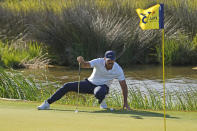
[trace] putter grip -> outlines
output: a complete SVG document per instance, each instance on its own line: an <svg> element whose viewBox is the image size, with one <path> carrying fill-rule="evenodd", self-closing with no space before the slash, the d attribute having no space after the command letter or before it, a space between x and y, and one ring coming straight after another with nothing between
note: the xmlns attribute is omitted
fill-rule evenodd
<svg viewBox="0 0 197 131"><path fill-rule="evenodd" d="M80 75L81 70L80 65L81 67L81 63L79 63L79 69L78 74Z"/></svg>

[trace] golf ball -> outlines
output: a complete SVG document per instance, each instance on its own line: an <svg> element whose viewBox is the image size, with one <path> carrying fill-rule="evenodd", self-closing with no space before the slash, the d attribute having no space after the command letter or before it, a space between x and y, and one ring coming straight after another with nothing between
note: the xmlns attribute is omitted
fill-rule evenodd
<svg viewBox="0 0 197 131"><path fill-rule="evenodd" d="M75 110L75 113L78 113L78 110Z"/></svg>
<svg viewBox="0 0 197 131"><path fill-rule="evenodd" d="M113 111L113 108L110 108L111 111Z"/></svg>

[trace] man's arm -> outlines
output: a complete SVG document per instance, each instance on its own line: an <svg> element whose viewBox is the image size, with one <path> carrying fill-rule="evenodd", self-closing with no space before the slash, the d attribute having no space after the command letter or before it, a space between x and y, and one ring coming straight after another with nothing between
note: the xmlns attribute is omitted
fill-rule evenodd
<svg viewBox="0 0 197 131"><path fill-rule="evenodd" d="M82 56L78 56L77 59L77 60L80 64L82 68L91 68L90 64L87 60L86 62Z"/></svg>
<svg viewBox="0 0 197 131"><path fill-rule="evenodd" d="M124 101L123 109L125 109L125 108L129 110L130 110L130 107L129 107L127 99L128 95L128 88L125 80L121 80L123 81L119 81L119 83L121 87L124 100Z"/></svg>

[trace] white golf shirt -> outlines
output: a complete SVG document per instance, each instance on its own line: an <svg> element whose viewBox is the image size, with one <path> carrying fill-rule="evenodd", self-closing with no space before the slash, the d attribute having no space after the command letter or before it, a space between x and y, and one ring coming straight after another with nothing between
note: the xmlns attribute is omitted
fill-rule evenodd
<svg viewBox="0 0 197 131"><path fill-rule="evenodd" d="M88 62L90 63L90 64L93 69L93 71L91 75L88 79L90 82L96 85L101 85L106 84L108 87L113 79L118 79L120 81L125 80L125 78L122 68L117 64L119 63L114 62L114 64L111 70L107 70L105 66L105 62L104 58L96 58L98 59L94 59Z"/></svg>

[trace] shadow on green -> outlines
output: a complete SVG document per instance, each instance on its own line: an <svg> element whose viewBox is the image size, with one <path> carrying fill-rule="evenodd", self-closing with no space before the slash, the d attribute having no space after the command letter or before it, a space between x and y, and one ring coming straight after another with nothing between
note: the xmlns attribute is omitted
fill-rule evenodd
<svg viewBox="0 0 197 131"><path fill-rule="evenodd" d="M106 113L113 114L127 115L131 115L129 116L136 119L144 119L144 117L155 117L160 118L158 117L163 118L164 116L164 114L163 113L155 112L148 111L136 110L131 110L129 111L120 109L116 109L112 111L109 108L104 110L90 111L80 110L77 112L81 113L79 112L92 113L104 113L108 114ZM72 112L75 110L67 109L51 109L49 110L58 111L65 111ZM171 116L168 114L166 114L166 118L175 119L180 119L179 117L175 117Z"/></svg>

